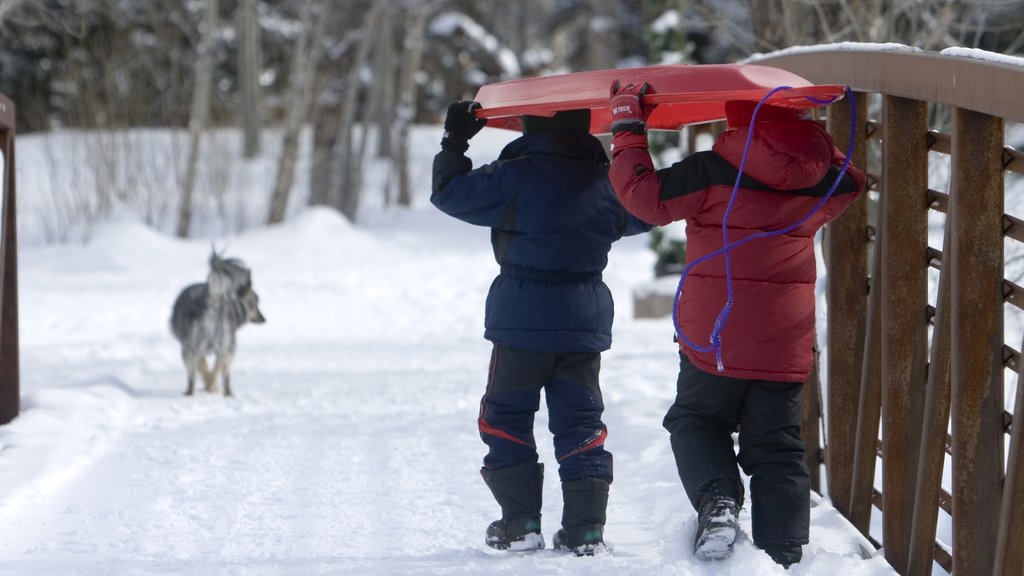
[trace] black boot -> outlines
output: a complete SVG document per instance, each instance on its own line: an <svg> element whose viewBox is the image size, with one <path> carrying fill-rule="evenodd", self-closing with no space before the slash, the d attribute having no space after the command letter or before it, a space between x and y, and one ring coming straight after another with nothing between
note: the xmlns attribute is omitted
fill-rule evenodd
<svg viewBox="0 0 1024 576"><path fill-rule="evenodd" d="M710 496L704 500L700 508L694 546L694 556L703 561L713 561L725 559L732 554L732 547L739 533L738 516L739 507L734 499L724 496Z"/></svg>
<svg viewBox="0 0 1024 576"><path fill-rule="evenodd" d="M563 502L562 528L554 536L554 548L560 550L571 550L578 556L589 556L606 547L603 541L603 530L606 519L606 512L609 490L609 482L594 477L581 480L562 482Z"/></svg>
<svg viewBox="0 0 1024 576"><path fill-rule="evenodd" d="M776 563L787 569L793 564L799 563L802 558L802 545L790 542L780 542L763 546L763 549L772 559Z"/></svg>
<svg viewBox="0 0 1024 576"><path fill-rule="evenodd" d="M481 475L501 508L502 518L491 523L486 532L486 544L494 549L520 551L540 549L544 548L544 541L541 531L541 515L543 480L543 463L525 463L516 466L495 470L481 469Z"/></svg>

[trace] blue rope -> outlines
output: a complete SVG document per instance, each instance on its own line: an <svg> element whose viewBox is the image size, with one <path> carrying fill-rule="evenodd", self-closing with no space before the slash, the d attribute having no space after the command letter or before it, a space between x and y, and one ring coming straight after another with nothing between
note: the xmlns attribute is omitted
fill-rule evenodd
<svg viewBox="0 0 1024 576"><path fill-rule="evenodd" d="M733 287L731 271L730 251L755 239L785 234L802 225L831 198L848 169L855 145L857 117L856 108L851 89L847 86L844 91L850 103L851 113L851 129L847 153L838 175L829 190L806 215L794 223L781 229L752 234L730 244L728 233L728 221L738 193L752 138L757 115L762 105L776 92L792 88L788 86L780 86L772 90L759 101L753 112L737 175L722 224L723 248L710 253L688 264L683 271L676 292L673 307L673 323L677 339L696 351L704 353L715 351L717 370L723 372L721 333L730 316L733 305ZM700 346L692 342L682 334L678 321L678 308L685 280L691 269L702 262L719 255L724 256L727 299L717 316L715 323L709 337L710 346ZM824 100L808 96L807 99L818 104L827 104L833 102L835 98Z"/></svg>

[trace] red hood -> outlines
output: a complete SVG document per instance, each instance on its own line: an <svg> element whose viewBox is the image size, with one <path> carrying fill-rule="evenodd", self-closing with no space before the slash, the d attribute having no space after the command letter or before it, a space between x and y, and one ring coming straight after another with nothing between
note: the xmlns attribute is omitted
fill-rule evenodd
<svg viewBox="0 0 1024 576"><path fill-rule="evenodd" d="M765 185L780 190L794 190L813 186L823 179L832 163L833 143L831 137L816 121L761 122L760 117L754 126L745 166L744 173ZM720 135L713 147L714 151L738 169L741 162L749 128L744 126L728 130Z"/></svg>

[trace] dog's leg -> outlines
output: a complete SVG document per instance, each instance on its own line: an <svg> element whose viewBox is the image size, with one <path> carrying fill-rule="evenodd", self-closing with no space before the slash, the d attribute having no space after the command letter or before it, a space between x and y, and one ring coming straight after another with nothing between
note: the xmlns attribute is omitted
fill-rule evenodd
<svg viewBox="0 0 1024 576"><path fill-rule="evenodd" d="M184 361L187 373L187 388L185 394L186 396L190 396L194 394L194 389L196 369L195 362L191 359L186 357Z"/></svg>
<svg viewBox="0 0 1024 576"><path fill-rule="evenodd" d="M214 369L212 372L208 367L205 356L199 359L199 371L204 382L204 388L206 392L217 392L217 387L216 380L217 376L218 364L214 364Z"/></svg>
<svg viewBox="0 0 1024 576"><path fill-rule="evenodd" d="M222 359L218 357L218 364L220 367L224 389L224 393L225 397L233 397L230 385L230 366L232 358L231 356L227 356Z"/></svg>

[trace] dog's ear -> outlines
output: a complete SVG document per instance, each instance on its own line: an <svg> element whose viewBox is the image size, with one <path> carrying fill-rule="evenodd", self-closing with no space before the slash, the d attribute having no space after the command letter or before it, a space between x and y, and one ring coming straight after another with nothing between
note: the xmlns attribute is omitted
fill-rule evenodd
<svg viewBox="0 0 1024 576"><path fill-rule="evenodd" d="M217 268L220 264L222 260L222 255L218 254L214 244L211 240L211 253L209 261L210 268L213 269Z"/></svg>

